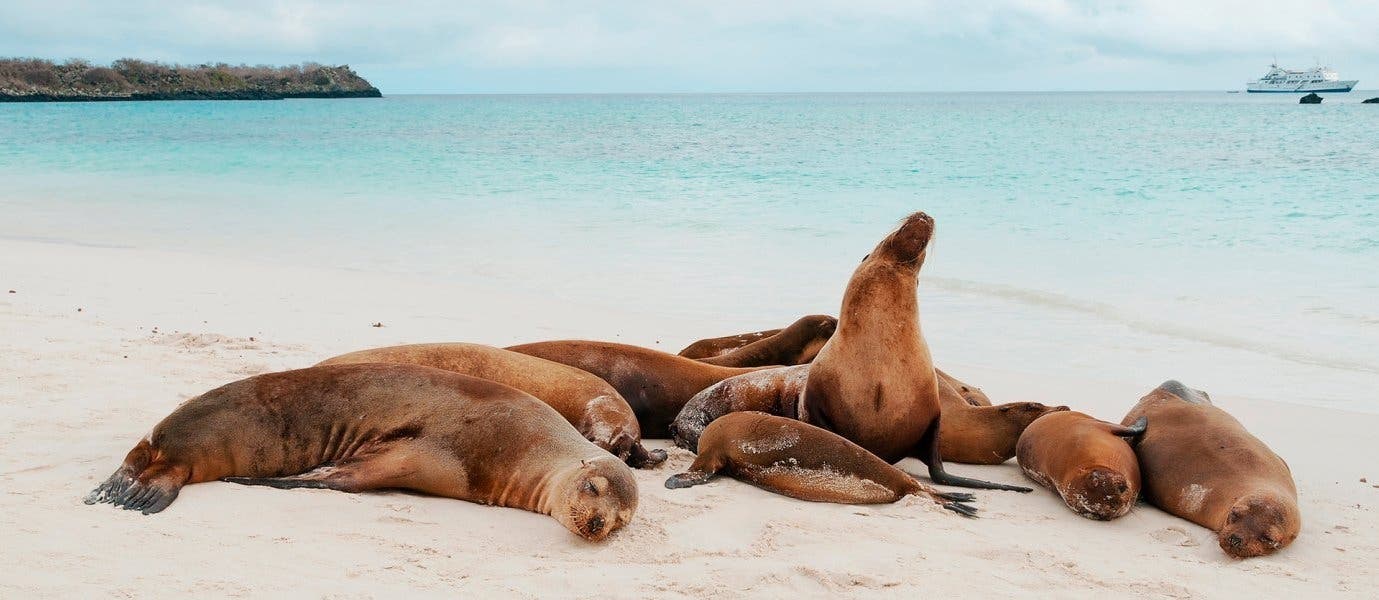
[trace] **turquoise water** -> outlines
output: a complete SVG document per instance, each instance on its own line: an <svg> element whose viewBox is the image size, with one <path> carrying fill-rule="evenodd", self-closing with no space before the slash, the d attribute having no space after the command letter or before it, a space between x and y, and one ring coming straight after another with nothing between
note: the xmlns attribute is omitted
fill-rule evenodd
<svg viewBox="0 0 1379 600"><path fill-rule="evenodd" d="M1330 95L1322 106L1298 106L1293 96L1208 93L1102 94L896 94L892 95L405 96L371 100L0 105L0 236L166 249L467 280L613 304L647 306L710 324L726 315L774 326L804 312L834 312L850 269L901 216L920 208L936 216L939 236L921 285L926 330L939 361L1155 384L1171 376L1216 392L1379 412L1379 142L1379 108L1357 103L1369 94Z"/></svg>

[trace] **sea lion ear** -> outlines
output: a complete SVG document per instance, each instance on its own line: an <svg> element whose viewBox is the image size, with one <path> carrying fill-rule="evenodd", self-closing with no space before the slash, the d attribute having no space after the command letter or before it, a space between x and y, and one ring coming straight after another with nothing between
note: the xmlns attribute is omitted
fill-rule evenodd
<svg viewBox="0 0 1379 600"><path fill-rule="evenodd" d="M1006 404L1004 405L1000 405L997 407L1000 412L1008 412L1015 406L1011 404Z"/></svg>

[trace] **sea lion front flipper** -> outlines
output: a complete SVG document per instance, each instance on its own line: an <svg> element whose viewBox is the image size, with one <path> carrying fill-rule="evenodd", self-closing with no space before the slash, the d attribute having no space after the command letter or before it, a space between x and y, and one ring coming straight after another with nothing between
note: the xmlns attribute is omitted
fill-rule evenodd
<svg viewBox="0 0 1379 600"><path fill-rule="evenodd" d="M678 489L690 487L707 483L716 475L716 473L697 471L689 471L671 476L665 482L665 487L669 489Z"/></svg>
<svg viewBox="0 0 1379 600"><path fill-rule="evenodd" d="M979 489L986 489L1012 491L1027 493L1032 492L1033 488L991 482L950 474L945 471L940 452L939 434L941 415L934 419L929 429L919 441L919 452L915 455L928 466L930 479L936 484Z"/></svg>
<svg viewBox="0 0 1379 600"><path fill-rule="evenodd" d="M423 483L425 474L418 471L415 458L416 452L397 452L398 445L332 463L323 464L303 473L278 477L223 477L222 481L244 485L266 486L281 489L305 488L338 490L351 493L384 488L409 488L424 492L429 491Z"/></svg>
<svg viewBox="0 0 1379 600"><path fill-rule="evenodd" d="M707 452L698 456L687 472L674 475L667 479L664 484L667 489L677 489L690 487L707 483L716 476L719 471L725 466L726 462L717 452Z"/></svg>
<svg viewBox="0 0 1379 600"><path fill-rule="evenodd" d="M630 452L626 462L631 467L640 469L653 467L662 463L668 458L668 453L663 449L658 449L648 450L642 443L638 442L633 444L630 448Z"/></svg>

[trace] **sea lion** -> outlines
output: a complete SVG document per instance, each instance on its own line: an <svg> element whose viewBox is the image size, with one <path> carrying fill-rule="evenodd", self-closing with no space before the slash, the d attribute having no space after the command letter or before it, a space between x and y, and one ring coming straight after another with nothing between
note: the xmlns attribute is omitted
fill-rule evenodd
<svg viewBox="0 0 1379 600"><path fill-rule="evenodd" d="M808 377L810 364L766 369L728 378L696 394L683 408L668 428L676 446L693 451L705 427L724 414L742 411L759 411L790 418L798 418L798 405ZM944 417L940 426L941 453L946 461L975 464L1000 464L1015 455L1017 441L1022 431L1035 419L1050 412L1069 410L1066 406L1052 407L1032 402L1022 402L991 406L974 407L968 404L954 386L940 378L940 402Z"/></svg>
<svg viewBox="0 0 1379 600"><path fill-rule="evenodd" d="M587 439L633 467L646 468L663 462L667 456L664 450L648 451L641 443L640 427L630 406L608 383L585 371L536 357L478 344L460 343L433 343L386 347L354 352L330 358L317 364L395 363L428 366L497 382L531 394L554 408Z"/></svg>
<svg viewBox="0 0 1379 600"><path fill-rule="evenodd" d="M165 510L186 484L219 480L284 488L324 488L352 492L398 487L479 503L519 508L549 515L576 534L591 541L601 540L631 520L639 499L634 475L626 465L586 440L551 407L522 391L490 381L423 366L399 364L328 365L255 376L211 390L180 405L129 452L120 468L86 497L86 504L105 502L147 514Z"/></svg>
<svg viewBox="0 0 1379 600"><path fill-rule="evenodd" d="M667 427L691 397L705 388L729 377L753 371L760 368L733 368L713 365L667 353L631 345L608 342L570 340L539 342L513 346L506 349L578 368L601 378L613 386L629 404L638 417L643 437L658 438L668 437Z"/></svg>
<svg viewBox="0 0 1379 600"><path fill-rule="evenodd" d="M1131 427L1104 422L1079 412L1059 412L1036 419L1018 439L1017 462L1028 477L1042 486L1055 491L1075 513L1096 520L1110 520L1125 515L1135 504L1141 488L1141 477L1135 453L1125 438L1132 438L1144 433L1146 424L1143 417Z"/></svg>
<svg viewBox="0 0 1379 600"><path fill-rule="evenodd" d="M1299 534L1301 523L1295 484L1286 462L1250 433L1231 415L1212 404L1207 393L1192 389L1176 381L1167 381L1141 399L1121 423L1125 424L1147 417L1150 426L1135 446L1143 478L1145 499L1163 510L1217 532L1219 546L1230 556L1243 558L1266 555L1288 546Z"/></svg>
<svg viewBox="0 0 1379 600"><path fill-rule="evenodd" d="M946 508L967 516L975 516L976 509L964 503L972 499L971 494L938 492L837 434L792 419L754 411L730 413L716 420L705 429L699 443L698 456L687 472L671 476L665 483L667 488L682 488L706 483L721 472L771 491L802 500L855 504L892 503L907 495L925 495Z"/></svg>
<svg viewBox="0 0 1379 600"><path fill-rule="evenodd" d="M826 315L809 315L799 319L774 335L752 342L717 356L698 358L702 362L731 367L781 366L799 365L811 362L836 329L836 319Z"/></svg>
<svg viewBox="0 0 1379 600"><path fill-rule="evenodd" d="M837 330L813 360L799 412L802 420L839 434L889 462L899 461L918 448L919 458L928 465L931 479L938 484L1029 492L1031 488L986 482L946 473L941 459L939 381L920 327L916 290L918 278L934 228L933 218L921 212L910 215L863 260L854 272L844 294Z"/></svg>
<svg viewBox="0 0 1379 600"><path fill-rule="evenodd" d="M722 337L702 339L694 342L680 351L678 355L688 358L699 360L720 356L729 353L742 347L778 334L784 330L780 328L737 334Z"/></svg>
<svg viewBox="0 0 1379 600"><path fill-rule="evenodd" d="M967 387L967 394L960 390L961 382L935 369L939 377L940 403L943 417L940 424L940 451L944 461L972 464L1001 464L1016 455L1016 445L1022 433L1032 422L1049 413L1069 410L1068 406L1049 406L1035 402L1019 402L996 405L975 406L969 403L974 393L985 399L985 395L975 388Z"/></svg>

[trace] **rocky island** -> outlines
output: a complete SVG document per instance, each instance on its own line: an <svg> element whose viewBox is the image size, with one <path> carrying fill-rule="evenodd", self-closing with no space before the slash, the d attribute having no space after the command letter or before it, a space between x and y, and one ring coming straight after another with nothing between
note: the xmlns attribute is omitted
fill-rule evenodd
<svg viewBox="0 0 1379 600"><path fill-rule="evenodd" d="M166 64L133 59L120 59L107 66L99 66L83 60L71 60L60 63L42 59L0 59L0 102L107 101L148 100L273 100L293 98L381 98L381 92L347 66L329 66L312 63L279 67L218 64L186 65Z"/></svg>

